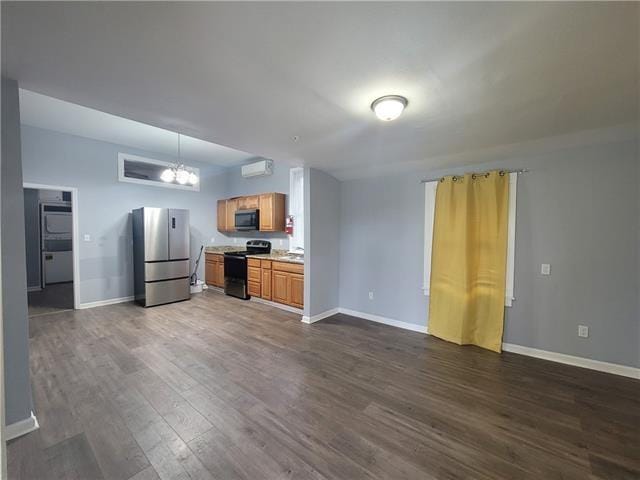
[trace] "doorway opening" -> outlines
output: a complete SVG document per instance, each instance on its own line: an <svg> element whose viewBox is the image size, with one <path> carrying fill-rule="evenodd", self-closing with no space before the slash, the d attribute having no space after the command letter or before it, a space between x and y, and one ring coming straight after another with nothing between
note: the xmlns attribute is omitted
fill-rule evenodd
<svg viewBox="0 0 640 480"><path fill-rule="evenodd" d="M29 317L58 313L78 308L78 283L77 268L78 262L76 234L77 230L77 191L72 188L32 184L24 184L25 243L26 257L28 309Z"/></svg>

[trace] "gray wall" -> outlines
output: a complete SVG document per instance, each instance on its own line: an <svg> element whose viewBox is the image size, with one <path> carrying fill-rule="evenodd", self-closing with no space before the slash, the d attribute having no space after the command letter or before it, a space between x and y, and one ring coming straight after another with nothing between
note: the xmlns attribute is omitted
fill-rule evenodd
<svg viewBox="0 0 640 480"><path fill-rule="evenodd" d="M418 179L472 170L480 171L492 168L530 168L530 172L520 176L518 185L516 239L515 296L513 307L507 308L504 342L631 366L639 366L640 314L638 304L638 219L640 212L638 158L636 142L569 149L468 168L341 182L340 249L340 306L418 325L427 324L428 300L421 292L423 255L424 190ZM577 337L577 324L590 326L590 338ZM541 263L551 263L551 275L545 278L539 274ZM374 291L374 300L369 300L368 291Z"/></svg>
<svg viewBox="0 0 640 480"><path fill-rule="evenodd" d="M274 162L272 175L259 177L243 178L241 174L241 166L230 168L224 173L224 194L218 198L226 198L272 192L284 193L286 196L285 212L288 212L288 205L290 189L290 165L280 162ZM288 235L283 232L227 232L223 233L219 232L215 240L216 245L244 245L249 239L265 239L271 241L273 249L289 249Z"/></svg>
<svg viewBox="0 0 640 480"><path fill-rule="evenodd" d="M145 206L185 208L190 210L192 265L200 245L210 243L211 238L217 235L216 224L216 200L225 188L224 177L218 167L196 162L186 162L201 169L200 192L196 192L119 182L117 176L117 153L124 152L162 160L174 160L168 157L113 144L32 127L22 126L22 155L25 182L29 182L78 188L78 200L77 211L79 216L80 294L81 303L86 303L124 297L133 295L132 245L130 213L132 209ZM91 242L82 241L85 234L91 235ZM200 279L205 274L201 264Z"/></svg>
<svg viewBox="0 0 640 480"><path fill-rule="evenodd" d="M39 202L39 191L36 189L24 189L24 209L25 231L26 262L27 276L27 287L40 287L40 255Z"/></svg>
<svg viewBox="0 0 640 480"><path fill-rule="evenodd" d="M8 425L29 417L32 407L29 374L28 317L27 311L24 220L24 204L21 157L18 83L3 77L1 90L2 120L1 204L1 235L3 320L5 384L5 421Z"/></svg>
<svg viewBox="0 0 640 480"><path fill-rule="evenodd" d="M311 168L305 170L305 197L308 193L305 203L305 283L308 287L305 293L305 315L310 316L316 315L339 306L339 288L340 212L340 201L341 193L340 182L333 177L323 172Z"/></svg>

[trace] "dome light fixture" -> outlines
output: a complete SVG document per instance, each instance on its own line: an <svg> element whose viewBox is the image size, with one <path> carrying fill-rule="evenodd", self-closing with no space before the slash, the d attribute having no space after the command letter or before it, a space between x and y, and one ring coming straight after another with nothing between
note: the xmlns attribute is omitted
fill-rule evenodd
<svg viewBox="0 0 640 480"><path fill-rule="evenodd" d="M399 117L409 102L405 97L396 95L387 95L376 99L372 102L371 107L372 110L381 121L392 121Z"/></svg>

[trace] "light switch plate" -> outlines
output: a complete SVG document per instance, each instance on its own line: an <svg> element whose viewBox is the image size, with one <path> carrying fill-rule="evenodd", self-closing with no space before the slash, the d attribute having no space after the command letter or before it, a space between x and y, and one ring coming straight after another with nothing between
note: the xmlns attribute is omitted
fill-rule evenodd
<svg viewBox="0 0 640 480"><path fill-rule="evenodd" d="M373 300L374 298L374 293L375 292L371 291L369 293L369 300Z"/></svg>
<svg viewBox="0 0 640 480"><path fill-rule="evenodd" d="M90 242L91 240L91 235L89 234L84 234L83 238L85 242Z"/></svg>
<svg viewBox="0 0 640 480"><path fill-rule="evenodd" d="M580 325L578 327L578 336L583 338L587 338L589 335L589 328L588 326Z"/></svg>
<svg viewBox="0 0 640 480"><path fill-rule="evenodd" d="M541 264L541 274L544 275L550 275L550 269L551 265L549 264Z"/></svg>

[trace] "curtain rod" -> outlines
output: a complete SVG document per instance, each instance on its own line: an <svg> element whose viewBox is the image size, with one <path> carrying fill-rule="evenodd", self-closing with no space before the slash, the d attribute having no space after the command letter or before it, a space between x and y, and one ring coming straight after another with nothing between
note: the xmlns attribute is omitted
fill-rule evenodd
<svg viewBox="0 0 640 480"><path fill-rule="evenodd" d="M526 173L530 171L529 169L518 169L514 170L501 170L507 173L515 173L519 174ZM449 176L450 175L445 175L440 177L428 179L424 179L419 182L421 183L425 183L442 180L441 179L445 176ZM463 176L464 174L460 175L458 176Z"/></svg>

